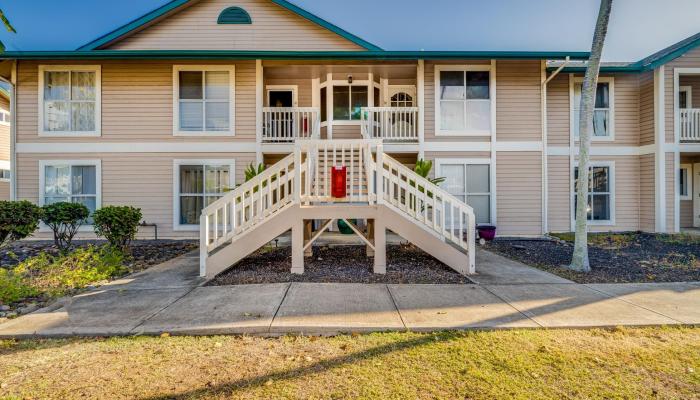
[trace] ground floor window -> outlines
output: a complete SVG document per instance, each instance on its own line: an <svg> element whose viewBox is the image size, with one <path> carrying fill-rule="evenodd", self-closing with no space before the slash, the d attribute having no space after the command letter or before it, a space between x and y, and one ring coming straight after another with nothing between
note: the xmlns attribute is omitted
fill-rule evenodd
<svg viewBox="0 0 700 400"><path fill-rule="evenodd" d="M0 169L0 181L9 181L11 177L11 171L8 169Z"/></svg>
<svg viewBox="0 0 700 400"><path fill-rule="evenodd" d="M65 202L81 203L89 209L91 214L100 206L101 173L99 160L77 160L73 161L40 161L40 191L41 195L40 200L41 205Z"/></svg>
<svg viewBox="0 0 700 400"><path fill-rule="evenodd" d="M689 164L681 165L679 172L679 194L681 200L692 200L692 180L691 182L692 175L692 166Z"/></svg>
<svg viewBox="0 0 700 400"><path fill-rule="evenodd" d="M587 211L587 220L599 223L611 223L614 219L614 165L611 163L592 163L589 167L589 185ZM577 202L576 197L576 189L578 182L578 167L574 167L574 181L572 193L573 202L572 219L575 219Z"/></svg>
<svg viewBox="0 0 700 400"><path fill-rule="evenodd" d="M476 163L471 161L449 160L438 160L438 167L436 171L436 176L445 177L445 181L440 185L447 191L458 199L470 205L474 210L476 223L481 224L491 223L491 200L490 163Z"/></svg>
<svg viewBox="0 0 700 400"><path fill-rule="evenodd" d="M178 225L198 225L202 209L224 195L228 191L234 188L234 172L233 161L229 160L181 160L176 162L176 208L177 212L176 221Z"/></svg>

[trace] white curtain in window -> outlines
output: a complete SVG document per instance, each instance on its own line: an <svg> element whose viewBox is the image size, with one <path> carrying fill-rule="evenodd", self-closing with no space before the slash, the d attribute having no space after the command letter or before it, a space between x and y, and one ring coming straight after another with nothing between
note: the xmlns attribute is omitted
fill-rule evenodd
<svg viewBox="0 0 700 400"><path fill-rule="evenodd" d="M96 108L96 73L88 71L46 71L44 75L44 130L49 131L89 132L95 130Z"/></svg>

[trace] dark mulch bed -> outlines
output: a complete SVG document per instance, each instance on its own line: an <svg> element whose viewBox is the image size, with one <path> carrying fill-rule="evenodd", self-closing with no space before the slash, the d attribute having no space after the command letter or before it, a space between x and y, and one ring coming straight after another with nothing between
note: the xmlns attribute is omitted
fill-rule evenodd
<svg viewBox="0 0 700 400"><path fill-rule="evenodd" d="M564 241L542 240L497 240L485 245L485 248L510 258L580 283L672 282L700 281L700 239L682 235L668 235L637 233L599 235L589 240L589 257L592 270L590 273L580 273L569 270L563 267L570 263L573 251L573 243Z"/></svg>
<svg viewBox="0 0 700 400"><path fill-rule="evenodd" d="M471 283L468 279L421 250L409 245L389 245L387 249L387 270L385 275L372 273L373 258L366 257L365 246L340 246L315 248L313 257L306 258L304 274L291 274L291 249L287 247L281 248L265 248L246 258L233 267L222 273L208 284L213 286L243 284L291 282L326 282L349 283L401 283L405 284L450 283Z"/></svg>
<svg viewBox="0 0 700 400"><path fill-rule="evenodd" d="M131 245L131 256L124 265L132 272L139 271L189 252L198 248L198 242L193 240L134 240ZM38 240L16 242L0 251L0 266L5 267L10 267L26 259L37 255L42 251L55 255L59 252L52 241ZM79 240L73 242L73 247L84 247L90 244L97 245L104 245L107 241L93 240Z"/></svg>

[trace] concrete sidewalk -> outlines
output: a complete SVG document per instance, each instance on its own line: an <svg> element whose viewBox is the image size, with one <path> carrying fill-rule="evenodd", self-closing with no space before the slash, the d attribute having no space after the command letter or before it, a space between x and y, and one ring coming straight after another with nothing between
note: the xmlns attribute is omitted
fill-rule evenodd
<svg viewBox="0 0 700 400"><path fill-rule="evenodd" d="M477 284L457 285L426 285L291 283L205 287L198 278L196 253L181 257L118 281L0 325L0 337L100 336L168 333L179 334L241 334L277 335L286 333L325 334L394 330L431 331L445 329L540 327L601 327L625 325L700 324L700 283L622 284L581 285L480 250L478 254L478 275L472 277Z"/></svg>

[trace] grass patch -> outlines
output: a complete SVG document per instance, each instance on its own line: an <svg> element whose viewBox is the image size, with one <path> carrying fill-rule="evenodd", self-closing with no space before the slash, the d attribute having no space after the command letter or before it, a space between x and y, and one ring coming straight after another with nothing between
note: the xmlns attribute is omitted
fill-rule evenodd
<svg viewBox="0 0 700 400"><path fill-rule="evenodd" d="M143 399L188 398L427 398L491 399L496 398L539 399L552 398L696 398L700 390L700 328L660 328L608 330L525 330L446 332L431 334L403 333L383 333L325 338L287 336L275 339L247 337L152 337L15 341L0 341L0 397L39 398L138 398Z"/></svg>
<svg viewBox="0 0 700 400"><path fill-rule="evenodd" d="M28 297L36 297L45 300L65 295L94 283L106 280L124 272L123 262L124 254L119 250L110 246L89 246L82 248L78 248L67 254L53 255L43 252L36 256L25 260L10 269L0 269L0 303L10 304Z"/></svg>
<svg viewBox="0 0 700 400"><path fill-rule="evenodd" d="M633 243L639 234L632 232L623 232L621 233L588 233L588 241L589 245L605 248L610 248L612 249L626 247ZM549 235L565 241L573 243L575 240L575 233L571 232L567 232L563 233L553 233Z"/></svg>

